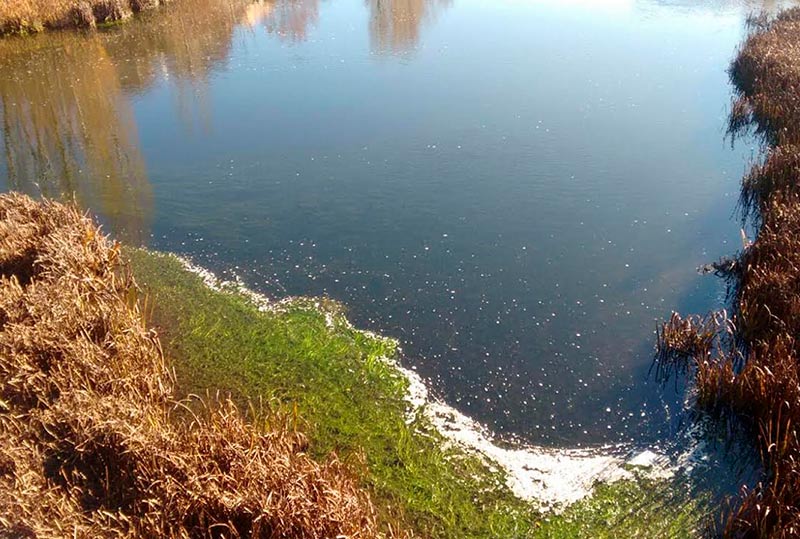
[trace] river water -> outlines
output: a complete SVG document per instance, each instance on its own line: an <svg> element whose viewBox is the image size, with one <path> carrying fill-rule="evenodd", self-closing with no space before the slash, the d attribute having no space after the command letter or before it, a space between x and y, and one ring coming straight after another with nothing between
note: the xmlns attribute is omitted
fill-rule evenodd
<svg viewBox="0 0 800 539"><path fill-rule="evenodd" d="M404 344L404 364L418 371L442 399L503 435L543 445L590 445L612 442L649 443L670 438L679 424L681 388L661 388L648 379L656 324L674 310L703 312L720 305L725 291L716 278L699 276L695 269L741 246L735 209L739 180L755 150L745 142L732 147L724 138L731 93L725 70L746 32L744 21L749 11L775 6L728 1L584 0L282 0L252 3L233 0L184 0L126 24L90 34L61 33L0 41L0 180L3 188L56 196L72 193L120 238L175 252L270 295L328 295L345 303L355 324L397 337Z"/></svg>

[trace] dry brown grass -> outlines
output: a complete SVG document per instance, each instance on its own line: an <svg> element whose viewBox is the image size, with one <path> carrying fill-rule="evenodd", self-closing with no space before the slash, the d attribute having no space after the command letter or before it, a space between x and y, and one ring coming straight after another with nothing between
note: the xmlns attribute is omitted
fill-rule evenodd
<svg viewBox="0 0 800 539"><path fill-rule="evenodd" d="M724 324L674 316L659 332L659 364L661 369L693 367L696 375L697 406L744 427L752 435L764 463L764 479L751 490L742 489L740 500L725 520L721 535L732 538L787 538L800 536L800 332L800 9L791 9L772 19L759 18L753 21L754 31L731 66L731 77L739 93L731 114L731 132L752 128L768 144L763 161L752 168L743 180L741 200L745 216L760 226L756 241L744 249L730 275L732 287L732 319Z"/></svg>
<svg viewBox="0 0 800 539"><path fill-rule="evenodd" d="M322 465L304 455L305 439L289 428L274 428L266 433L245 421L231 402L212 400L200 411L173 400L173 378L164 360L157 336L143 323L135 283L120 264L119 246L110 243L90 220L71 207L51 202L38 203L22 195L0 195L0 538L98 537L256 538L381 538L371 502L345 467L332 456Z"/></svg>
<svg viewBox="0 0 800 539"><path fill-rule="evenodd" d="M3 0L0 4L0 35L8 34L38 32L47 29L72 28L90 28L100 24L124 20L134 13L166 4L170 0Z"/></svg>

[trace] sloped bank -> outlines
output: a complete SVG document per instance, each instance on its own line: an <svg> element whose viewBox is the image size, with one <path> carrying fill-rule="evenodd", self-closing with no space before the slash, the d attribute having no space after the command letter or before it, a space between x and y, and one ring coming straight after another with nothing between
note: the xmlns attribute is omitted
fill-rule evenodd
<svg viewBox="0 0 800 539"><path fill-rule="evenodd" d="M193 414L184 402L175 401L174 379L165 361L157 336L143 322L134 282L120 264L120 247L108 241L91 221L74 208L50 202L38 203L23 195L1 195L0 200L0 537L5 539L126 537L205 538L241 537L274 538L368 537L405 536L379 523L368 494L359 487L349 469L330 455L314 461L306 455L304 438L285 425L261 430L246 422L232 403L208 398L202 411Z"/></svg>
<svg viewBox="0 0 800 539"><path fill-rule="evenodd" d="M764 478L751 490L743 488L738 502L725 520L722 536L733 538L799 537L800 529L800 327L800 99L800 7L785 11L771 19L761 17L751 21L752 32L731 66L730 75L738 94L731 115L732 134L751 129L765 141L764 156L743 179L741 195L742 216L758 229L754 243L745 246L736 259L716 264L716 272L729 279L731 290L730 314L722 312L703 318L674 316L659 332L659 362L663 375L690 368L694 374L697 408L725 421L754 442L763 459Z"/></svg>

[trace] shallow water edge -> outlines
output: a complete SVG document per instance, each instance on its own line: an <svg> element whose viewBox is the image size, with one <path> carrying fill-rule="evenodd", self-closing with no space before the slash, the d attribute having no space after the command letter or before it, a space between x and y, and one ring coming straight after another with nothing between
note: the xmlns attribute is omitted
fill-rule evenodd
<svg viewBox="0 0 800 539"><path fill-rule="evenodd" d="M608 444L591 448L566 448L556 449L500 440L485 426L432 395L422 377L415 371L405 367L395 358L384 357L383 360L404 377L407 382L406 398L410 421L421 413L447 442L484 459L489 466L502 471L507 485L516 496L523 500L535 503L541 509L559 511L590 495L597 483L611 483L621 480L634 478L633 468L644 470L650 479L668 479L674 476L696 448L691 449L675 460L652 449L634 449L623 444L612 445ZM181 256L170 254L188 271L200 277L206 286L215 291L240 294L245 297L262 312L279 310L298 305L319 310L323 313L330 328L344 325L372 338L389 341L399 353L400 347L396 340L353 327L337 304L331 301L305 297L289 297L276 301L245 286L241 280L222 280L212 272Z"/></svg>

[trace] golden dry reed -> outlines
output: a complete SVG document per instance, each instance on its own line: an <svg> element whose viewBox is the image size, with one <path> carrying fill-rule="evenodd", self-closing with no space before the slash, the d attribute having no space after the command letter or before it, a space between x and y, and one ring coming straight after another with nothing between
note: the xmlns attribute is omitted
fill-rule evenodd
<svg viewBox="0 0 800 539"><path fill-rule="evenodd" d="M0 195L0 538L239 538L382 538L371 501L345 466L332 457L320 464L306 456L304 437L288 428L259 429L248 423L230 402L212 398L202 409L174 401L173 377L163 356L157 336L143 321L135 283L121 263L119 246L102 235L96 225L75 208L50 201L38 202L19 194Z"/></svg>
<svg viewBox="0 0 800 539"><path fill-rule="evenodd" d="M1 0L0 5L0 35L9 34L38 32L47 29L72 28L89 28L126 19L135 13L156 7L170 0Z"/></svg>
<svg viewBox="0 0 800 539"><path fill-rule="evenodd" d="M763 479L751 489L743 488L739 499L722 522L721 534L728 538L781 538L800 537L800 370L800 178L800 9L794 8L771 18L760 17L750 21L753 30L731 66L730 75L738 93L731 115L731 133L751 129L766 142L765 156L743 179L741 200L744 216L759 227L755 242L746 246L726 272L731 281L731 318L720 313L705 319L675 316L660 329L658 364L661 370L692 368L696 375L697 406L739 426L751 435L761 455L764 467Z"/></svg>

